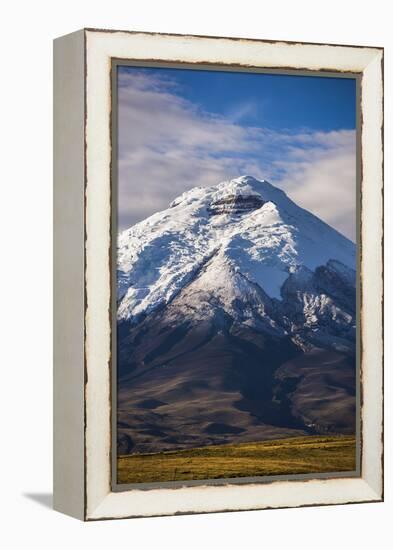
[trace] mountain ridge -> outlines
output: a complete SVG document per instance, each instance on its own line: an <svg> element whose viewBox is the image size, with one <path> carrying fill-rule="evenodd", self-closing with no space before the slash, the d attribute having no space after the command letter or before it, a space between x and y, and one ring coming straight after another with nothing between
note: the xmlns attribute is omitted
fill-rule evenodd
<svg viewBox="0 0 393 550"><path fill-rule="evenodd" d="M300 208L270 183L243 176L207 189L195 188L175 199L169 208L150 217L122 233L119 239L117 362L118 386L118 453L150 452L239 441L252 441L294 435L324 433L355 433L356 348L356 249L353 243L310 213Z"/></svg>
<svg viewBox="0 0 393 550"><path fill-rule="evenodd" d="M270 297L280 298L280 290L291 268L301 264L313 269L335 259L354 269L356 258L355 245L324 222L291 201L283 191L266 182L247 176L243 176L211 188L194 188L175 199L167 210L157 213L120 234L118 247L119 319L126 320L154 310L162 302L167 303L193 276L203 263L220 247L225 251L227 257L251 280L263 288ZM248 210L230 212L226 210L217 213L217 205L226 198L228 207L235 196L261 201Z"/></svg>

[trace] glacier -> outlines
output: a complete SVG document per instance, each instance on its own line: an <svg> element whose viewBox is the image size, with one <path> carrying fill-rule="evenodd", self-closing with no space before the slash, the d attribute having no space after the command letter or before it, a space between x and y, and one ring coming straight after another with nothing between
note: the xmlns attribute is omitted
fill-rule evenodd
<svg viewBox="0 0 393 550"><path fill-rule="evenodd" d="M156 213L118 235L117 271L118 291L118 321L134 321L171 302L177 294L191 282L204 266L210 265L214 257L227 268L227 274L239 272L251 283L258 285L271 299L282 300L282 287L292 273L299 272L299 267L311 271L330 262L347 277L353 277L356 264L356 245L313 214L295 204L284 192L267 181L244 175L207 188L196 187L175 198L166 210ZM216 260L214 269L208 269L204 275L204 285L215 284L214 279L223 275ZM225 278L220 282L226 289ZM208 276L213 278L209 283Z"/></svg>

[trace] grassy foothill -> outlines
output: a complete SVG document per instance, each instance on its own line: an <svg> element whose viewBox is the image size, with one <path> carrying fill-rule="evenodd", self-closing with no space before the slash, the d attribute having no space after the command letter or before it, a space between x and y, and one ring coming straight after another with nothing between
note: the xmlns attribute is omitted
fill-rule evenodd
<svg viewBox="0 0 393 550"><path fill-rule="evenodd" d="M354 471L356 467L356 436L306 436L259 442L241 443L234 445L216 445L176 451L170 451L152 454L138 454L118 456L118 483L142 483L246 477L291 474L301 474Z"/></svg>

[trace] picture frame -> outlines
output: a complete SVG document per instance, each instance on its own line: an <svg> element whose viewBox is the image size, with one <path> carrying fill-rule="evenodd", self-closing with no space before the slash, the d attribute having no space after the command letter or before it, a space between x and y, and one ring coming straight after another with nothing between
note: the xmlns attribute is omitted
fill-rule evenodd
<svg viewBox="0 0 393 550"><path fill-rule="evenodd" d="M383 94L383 48L210 37L84 29L54 40L54 450L54 509L82 520L93 520L369 502L383 500ZM306 479L279 477L267 479L186 484L144 486L120 489L114 485L114 434L113 423L115 386L113 376L115 348L113 316L115 218L114 213L114 143L113 68L120 60L142 66L160 65L189 67L214 67L218 70L267 71L282 74L353 75L359 83L358 139L358 236L360 252L358 262L359 292L359 423L358 470L355 475L310 476Z"/></svg>

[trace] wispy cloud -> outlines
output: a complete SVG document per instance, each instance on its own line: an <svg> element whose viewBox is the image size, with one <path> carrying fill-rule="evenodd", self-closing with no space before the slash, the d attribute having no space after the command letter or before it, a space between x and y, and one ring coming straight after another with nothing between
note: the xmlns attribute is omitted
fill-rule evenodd
<svg viewBox="0 0 393 550"><path fill-rule="evenodd" d="M228 108L227 114L228 118L233 122L240 122L249 117L259 114L261 106L254 101L244 101L231 106L229 110Z"/></svg>
<svg viewBox="0 0 393 550"><path fill-rule="evenodd" d="M355 235L355 132L346 130L330 132L310 132L305 130L295 133L287 131L277 132L265 128L240 125L241 119L256 107L248 104L237 106L232 115L225 118L205 111L183 98L175 80L139 71L119 74L119 228L125 228L166 207L172 199L191 187L213 185L224 179L247 173L265 179L283 188L297 203L313 212L353 240Z"/></svg>

